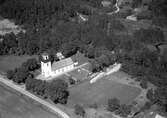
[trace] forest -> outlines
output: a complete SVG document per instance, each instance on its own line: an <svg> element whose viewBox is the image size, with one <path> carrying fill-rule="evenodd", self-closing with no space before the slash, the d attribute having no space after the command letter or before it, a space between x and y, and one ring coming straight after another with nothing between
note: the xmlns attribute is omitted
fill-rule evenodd
<svg viewBox="0 0 167 118"><path fill-rule="evenodd" d="M155 46L159 43L166 42L163 32L161 28L150 27L149 29L140 29L135 31L132 35L126 34L118 35L117 32L124 31L127 29L124 26L116 16L109 16L102 14L92 13L91 10L92 7L99 8L101 0L72 0L74 1L66 0L0 0L0 13L2 17L12 19L18 24L25 26L22 28L26 29L26 33L20 32L17 36L12 33L1 36L4 40L0 42L0 55L8 55L13 54L18 55L22 55L26 54L31 55L40 55L40 53L44 51L49 51L50 55L54 55L57 51L61 51L67 57L68 57L74 54L78 51L82 52L86 56L92 59L92 71L99 71L112 64L116 61L123 63L123 68L122 70L137 78L140 81L144 81L152 83L159 88L155 91L150 90L148 93L149 98L153 104L157 104L161 106L162 110L167 112L167 68L167 59L166 55L167 51L166 49L161 55L158 51L152 51L147 48L149 44L150 45ZM166 11L167 9L167 0L154 0L150 3L149 8L154 16L152 19L154 23L162 23L162 25L167 17ZM77 12L88 15L90 19L86 22L82 23L77 22ZM17 70L15 78L25 78L23 77L19 77L19 72L22 70ZM110 22L112 29L109 31L107 27ZM17 81L22 81L22 80L14 79ZM81 3L85 3L82 7ZM90 8L83 7L84 5ZM70 19L75 19L74 21ZM114 51L114 54L111 52ZM26 79L23 81L26 82Z"/></svg>

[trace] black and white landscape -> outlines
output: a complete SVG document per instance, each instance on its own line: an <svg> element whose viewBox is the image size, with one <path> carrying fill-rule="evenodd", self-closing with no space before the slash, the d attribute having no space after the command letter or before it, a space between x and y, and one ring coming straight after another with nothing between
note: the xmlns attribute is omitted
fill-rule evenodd
<svg viewBox="0 0 167 118"><path fill-rule="evenodd" d="M167 23L167 0L0 0L0 118L93 118L167 118Z"/></svg>

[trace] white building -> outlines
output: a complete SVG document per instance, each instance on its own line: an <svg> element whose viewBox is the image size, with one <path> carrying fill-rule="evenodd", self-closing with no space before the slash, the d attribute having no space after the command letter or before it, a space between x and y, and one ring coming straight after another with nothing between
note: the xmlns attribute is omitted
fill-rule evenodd
<svg viewBox="0 0 167 118"><path fill-rule="evenodd" d="M66 72L73 69L74 67L74 63L71 58L65 58L67 59L63 59L59 61L53 63L52 66L52 74L53 76L56 75L60 74L64 72Z"/></svg>
<svg viewBox="0 0 167 118"><path fill-rule="evenodd" d="M89 20L87 15L83 15L83 14L77 12L78 20L78 22L85 22Z"/></svg>
<svg viewBox="0 0 167 118"><path fill-rule="evenodd" d="M134 15L129 15L131 16L127 16L126 19L133 21L137 21L137 17Z"/></svg>
<svg viewBox="0 0 167 118"><path fill-rule="evenodd" d="M101 1L102 6L105 7L110 7L111 3L112 2L108 0L105 0Z"/></svg>
<svg viewBox="0 0 167 118"><path fill-rule="evenodd" d="M68 71L72 70L76 64L76 62L75 64L71 58L61 58L61 60L59 61L53 62L53 64L51 64L51 62L49 58L49 55L47 53L43 53L42 55L41 64L41 74L45 77L50 77L58 75Z"/></svg>
<svg viewBox="0 0 167 118"><path fill-rule="evenodd" d="M49 55L47 53L43 53L42 55L41 64L41 74L45 77L49 77L51 74L52 73L51 68L51 62L49 58Z"/></svg>
<svg viewBox="0 0 167 118"><path fill-rule="evenodd" d="M151 113L147 113L144 117L145 118L167 118L155 112L149 112Z"/></svg>
<svg viewBox="0 0 167 118"><path fill-rule="evenodd" d="M56 55L59 60L61 60L65 58L61 52L58 52Z"/></svg>

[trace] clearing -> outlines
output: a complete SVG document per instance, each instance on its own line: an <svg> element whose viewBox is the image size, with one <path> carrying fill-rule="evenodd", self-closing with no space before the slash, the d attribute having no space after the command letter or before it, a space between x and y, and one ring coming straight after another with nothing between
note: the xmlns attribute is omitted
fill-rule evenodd
<svg viewBox="0 0 167 118"><path fill-rule="evenodd" d="M35 58L37 56L26 56L28 55L18 56L11 55L9 56L0 56L0 72L6 72L7 70L11 70L21 66L22 63L26 61L26 60L31 58Z"/></svg>
<svg viewBox="0 0 167 118"><path fill-rule="evenodd" d="M115 97L119 99L121 103L128 104L132 102L141 92L141 91L139 88L131 86L124 84L119 83L115 81L104 78L103 78L92 84L91 85L89 81L86 81L80 84L70 88L70 94L68 102L69 106L77 104L83 104L84 106L88 106L93 104L95 103L98 105L103 105L107 104L107 100L110 98L114 98Z"/></svg>

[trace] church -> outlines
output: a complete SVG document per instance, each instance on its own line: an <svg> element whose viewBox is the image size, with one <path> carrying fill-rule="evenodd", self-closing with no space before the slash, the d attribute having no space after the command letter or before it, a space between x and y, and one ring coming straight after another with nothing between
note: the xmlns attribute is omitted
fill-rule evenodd
<svg viewBox="0 0 167 118"><path fill-rule="evenodd" d="M56 62L51 63L49 56L49 54L45 52L45 53L42 54L41 57L42 55L41 62L41 74L45 77L47 78L48 77L56 76L62 74L62 73L67 72L74 69L74 66L78 64L76 62L74 63L72 59L73 58L68 57L70 58L64 58L64 57L61 53L57 53L57 55L56 55L59 59L59 61L54 61Z"/></svg>

